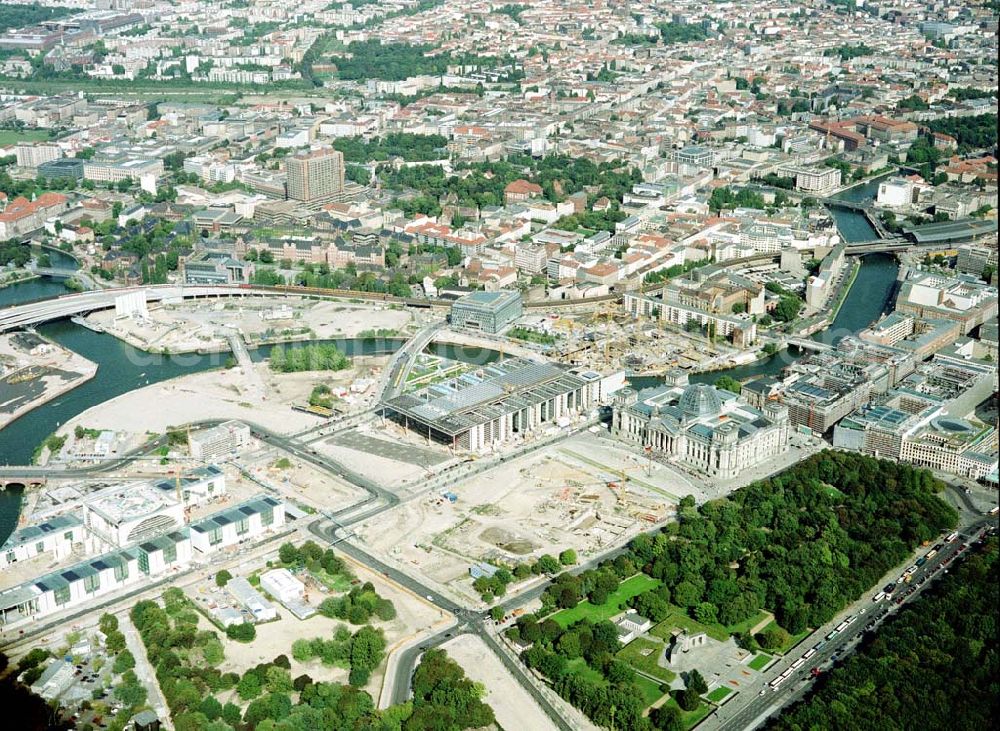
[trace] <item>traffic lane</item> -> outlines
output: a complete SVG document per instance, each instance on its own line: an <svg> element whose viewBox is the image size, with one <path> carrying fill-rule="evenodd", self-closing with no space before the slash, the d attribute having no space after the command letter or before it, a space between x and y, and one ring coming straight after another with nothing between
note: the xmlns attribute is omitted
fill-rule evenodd
<svg viewBox="0 0 1000 731"><path fill-rule="evenodd" d="M804 664L790 674L787 680L774 690L765 685L765 694L756 696L731 718L721 723L719 729L741 730L772 706L780 707L786 704L797 691L808 686L811 675L802 677L802 673L811 673L814 668L832 667L835 655L839 661L839 655L867 631L874 616L876 624L872 631L886 618L920 593L926 580L938 572L947 570L947 565L956 556L965 551L963 538L967 539L978 538L981 530L989 525L990 521L979 521L963 529L959 538L943 547L936 556L918 568L909 584L903 583L887 598L880 602L869 601L851 624L829 640L822 639L824 646ZM782 662L772 669L773 675L767 682L772 681L799 659L786 658L792 662ZM902 597L896 593L901 591L906 592Z"/></svg>
<svg viewBox="0 0 1000 731"><path fill-rule="evenodd" d="M453 637L462 634L469 633L472 628L468 625L461 625L426 638L418 644L403 650L397 660L396 671L396 676L393 681L392 704L400 704L406 702L409 698L412 679L415 668L422 654L443 644Z"/></svg>
<svg viewBox="0 0 1000 731"><path fill-rule="evenodd" d="M355 545L344 540L340 540L334 535L336 530L322 526L323 520L317 520L309 525L309 530L315 535L336 546L336 549L348 555L369 567L380 572L384 575L438 608L455 615L465 614L464 609L454 602L450 600L399 570L387 565L369 554Z"/></svg>

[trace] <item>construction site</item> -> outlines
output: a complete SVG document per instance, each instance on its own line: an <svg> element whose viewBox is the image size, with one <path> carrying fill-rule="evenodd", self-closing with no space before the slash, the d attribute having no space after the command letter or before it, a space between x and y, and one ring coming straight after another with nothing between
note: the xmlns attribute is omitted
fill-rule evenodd
<svg viewBox="0 0 1000 731"><path fill-rule="evenodd" d="M586 432L541 448L526 456L501 463L466 480L450 491L421 494L358 526L355 533L378 554L459 595L475 600L469 570L478 564L510 565L573 548L582 560L622 544L641 531L668 520L681 497L692 493L698 500L705 498L696 485L672 468L620 446L596 433Z"/></svg>
<svg viewBox="0 0 1000 731"><path fill-rule="evenodd" d="M173 353L226 351L230 349L229 338L235 332L251 347L263 343L365 337L404 337L414 318L410 311L400 307L328 300L320 301L294 297L247 297L234 300L195 301L151 306L146 317L117 316L114 310L94 312L86 318L87 327L113 335L142 350Z"/></svg>
<svg viewBox="0 0 1000 731"><path fill-rule="evenodd" d="M81 356L32 332L19 332L0 336L0 429L18 417L71 390L92 378L97 373L97 365Z"/></svg>
<svg viewBox="0 0 1000 731"><path fill-rule="evenodd" d="M690 371L714 370L751 361L758 357L754 351L736 349L724 339L711 340L697 333L691 333L676 329L666 329L659 323L634 319L617 304L609 304L592 313L553 315L529 315L518 321L519 328L511 331L510 337L532 338L528 346L565 365L590 367L599 370L623 370L632 375L658 375L674 367Z"/></svg>

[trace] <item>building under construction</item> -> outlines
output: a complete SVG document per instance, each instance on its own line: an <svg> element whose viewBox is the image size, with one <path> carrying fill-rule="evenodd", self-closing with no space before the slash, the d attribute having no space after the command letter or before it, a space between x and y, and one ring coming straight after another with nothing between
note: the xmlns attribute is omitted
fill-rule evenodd
<svg viewBox="0 0 1000 731"><path fill-rule="evenodd" d="M572 372L554 364L534 362L519 358L511 358L385 401L382 406L387 416L429 438L456 448L472 451L499 445L547 426L569 424L573 417L591 409L624 383L624 373L607 376L592 371Z"/></svg>

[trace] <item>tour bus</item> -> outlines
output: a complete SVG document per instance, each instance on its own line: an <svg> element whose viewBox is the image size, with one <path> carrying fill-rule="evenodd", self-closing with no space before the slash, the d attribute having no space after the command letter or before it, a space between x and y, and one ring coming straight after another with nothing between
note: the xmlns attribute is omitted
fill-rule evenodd
<svg viewBox="0 0 1000 731"><path fill-rule="evenodd" d="M882 591L878 592L873 598L873 602L877 603L883 600L887 596L886 592Z"/></svg>
<svg viewBox="0 0 1000 731"><path fill-rule="evenodd" d="M835 629L836 632L841 632L845 630L849 625L849 622L845 621L844 621L838 625Z"/></svg>
<svg viewBox="0 0 1000 731"><path fill-rule="evenodd" d="M772 689L777 690L778 687L786 678L778 676L780 677L773 679L769 684Z"/></svg>
<svg viewBox="0 0 1000 731"><path fill-rule="evenodd" d="M793 670L793 668L788 668L779 676L782 680L786 679L792 674Z"/></svg>
<svg viewBox="0 0 1000 731"><path fill-rule="evenodd" d="M804 659L801 658L797 660L791 665L791 670L795 670L799 668L805 663Z"/></svg>
<svg viewBox="0 0 1000 731"><path fill-rule="evenodd" d="M932 549L924 557L927 561L937 555L938 552L937 549Z"/></svg>
<svg viewBox="0 0 1000 731"><path fill-rule="evenodd" d="M988 514L992 516L993 515L997 515L1000 511L1000 506L995 506L990 510Z"/></svg>
<svg viewBox="0 0 1000 731"><path fill-rule="evenodd" d="M844 620L845 625L849 625L855 621L856 617L852 615L848 615Z"/></svg>
<svg viewBox="0 0 1000 731"><path fill-rule="evenodd" d="M947 542L953 542L958 537L959 533L957 532L953 532L947 536L945 540Z"/></svg>
<svg viewBox="0 0 1000 731"><path fill-rule="evenodd" d="M816 652L816 650L814 649L808 649L802 656L802 660L807 660L813 656Z"/></svg>

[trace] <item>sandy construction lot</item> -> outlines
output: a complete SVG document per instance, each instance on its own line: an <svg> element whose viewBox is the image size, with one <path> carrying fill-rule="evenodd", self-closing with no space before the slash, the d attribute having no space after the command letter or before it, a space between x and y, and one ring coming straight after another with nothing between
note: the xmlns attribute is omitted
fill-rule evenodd
<svg viewBox="0 0 1000 731"><path fill-rule="evenodd" d="M235 330L256 341L282 336L293 338L307 336L311 339L331 339L357 337L366 331L387 330L401 332L412 322L412 316L405 308L395 309L381 304L360 304L343 301L318 301L292 297L246 297L150 306L148 319L116 318L113 310L95 313L87 317L90 322L141 349L165 349L176 353L207 349L226 348L226 333Z"/></svg>
<svg viewBox="0 0 1000 731"><path fill-rule="evenodd" d="M272 374L265 364L255 364L268 386L268 397L263 405L252 403L245 392L246 380L239 368L204 372L176 378L129 392L85 411L64 424L58 433L69 433L78 425L98 429L107 429L143 434L147 432L163 433L168 426L178 426L199 420L218 419L249 420L280 433L292 432L320 424L318 417L291 410L291 404L305 404L313 387L319 383L349 385L359 373L356 369L333 372L316 372L285 374ZM364 395L355 397L354 408L365 405Z"/></svg>
<svg viewBox="0 0 1000 731"><path fill-rule="evenodd" d="M485 560L511 564L574 547L582 560L620 544L639 532L673 515L673 505L682 495L700 492L670 468L654 463L650 467L637 453L587 434L578 436L474 476L454 488L458 500L452 502L435 493L410 500L360 525L356 530L368 547L440 585L447 585L465 597L473 597L468 571L472 564ZM620 489L622 469L625 473L625 490Z"/></svg>
<svg viewBox="0 0 1000 731"><path fill-rule="evenodd" d="M441 646L449 656L461 665L470 679L484 685L486 692L482 700L493 708L497 722L503 729L520 729L536 731L543 731L556 728L529 693L523 688L479 637L472 635L461 635Z"/></svg>
<svg viewBox="0 0 1000 731"><path fill-rule="evenodd" d="M321 471L307 463L275 450L269 450L258 457L243 461L244 465L256 479L272 486L287 498L324 510L339 510L350 506L367 497L367 492L343 480ZM290 466L285 467L280 463L281 459L288 459Z"/></svg>
<svg viewBox="0 0 1000 731"><path fill-rule="evenodd" d="M425 477L436 472L457 461L447 448L437 443L429 443L417 434L389 421L382 424L377 421L322 441L315 448L383 486L403 492L407 489L420 489Z"/></svg>

